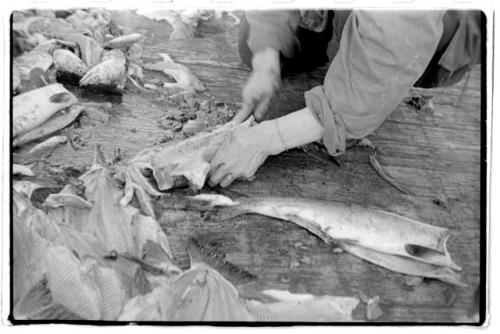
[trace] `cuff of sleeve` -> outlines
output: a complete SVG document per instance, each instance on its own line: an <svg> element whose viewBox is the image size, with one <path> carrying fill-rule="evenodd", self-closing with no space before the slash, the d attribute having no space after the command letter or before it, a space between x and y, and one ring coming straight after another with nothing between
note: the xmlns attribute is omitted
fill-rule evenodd
<svg viewBox="0 0 500 334"><path fill-rule="evenodd" d="M305 93L306 106L312 111L324 128L323 143L327 149L330 155L335 156L340 155L345 153L346 145L346 134L345 125L340 115L334 112L329 103L322 86L318 86Z"/></svg>

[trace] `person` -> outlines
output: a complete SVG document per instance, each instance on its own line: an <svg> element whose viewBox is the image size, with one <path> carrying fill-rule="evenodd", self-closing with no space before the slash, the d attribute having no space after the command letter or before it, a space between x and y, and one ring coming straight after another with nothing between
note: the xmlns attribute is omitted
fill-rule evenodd
<svg viewBox="0 0 500 334"><path fill-rule="evenodd" d="M449 86L459 81L481 59L481 25L482 15L480 11L285 11L247 12L240 26L239 50L243 61L252 67L252 72L243 90L243 108L235 117L235 122L241 122L253 114L258 124L236 131L221 146L211 161L208 184L226 187L236 179L251 179L269 155L275 155L292 148L321 140L331 155L344 154L346 147L346 140L363 138L375 130L398 105L413 86L426 88ZM330 62L323 84L305 92L305 108L273 120L264 120L272 97L279 87L282 75L295 70L306 70L326 63Z"/></svg>

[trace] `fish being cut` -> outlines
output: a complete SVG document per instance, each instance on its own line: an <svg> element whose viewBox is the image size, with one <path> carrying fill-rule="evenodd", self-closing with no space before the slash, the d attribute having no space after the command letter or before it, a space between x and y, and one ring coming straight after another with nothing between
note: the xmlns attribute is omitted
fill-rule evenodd
<svg viewBox="0 0 500 334"><path fill-rule="evenodd" d="M12 135L15 137L29 131L42 124L56 112L77 103L77 98L60 84L53 84L33 90L32 90L14 97L13 102L13 124Z"/></svg>
<svg viewBox="0 0 500 334"><path fill-rule="evenodd" d="M345 250L389 269L417 276L432 277L455 283L461 281L460 275L453 270L462 270L458 265L453 262L446 246L449 235L448 229L423 223L391 213L350 204L300 198L263 197L257 198L248 198L244 197L236 201L221 195L201 194L190 198L206 203L211 207L221 206L229 207L233 216L239 213L256 213L293 222L315 234L327 242L333 241ZM374 254L383 254L378 257Z"/></svg>

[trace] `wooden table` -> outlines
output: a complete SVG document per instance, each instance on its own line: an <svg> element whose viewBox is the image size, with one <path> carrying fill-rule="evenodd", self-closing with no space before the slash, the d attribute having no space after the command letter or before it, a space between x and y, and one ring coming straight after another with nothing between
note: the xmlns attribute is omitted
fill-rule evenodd
<svg viewBox="0 0 500 334"><path fill-rule="evenodd" d="M293 151L269 158L258 172L253 182L235 182L229 190L249 195L296 196L350 202L381 209L432 224L449 228L452 233L448 245L453 259L462 266L469 288L455 288L439 281L430 280L413 287L406 286L404 276L366 262L350 254L337 252L317 238L294 224L260 216L250 215L226 222L202 221L198 214L174 219L171 212L165 211L160 221L169 238L178 262L187 266L186 239L194 236L219 244L228 261L258 276L257 287L285 289L298 293L325 294L347 296L358 295L360 291L370 297L379 295L383 316L377 320L389 322L449 322L463 319L480 278L480 185L481 113L480 66L473 70L462 100L458 101L464 81L452 87L425 91L434 96L435 114L421 113L402 103L378 129L368 137L379 148L378 159L387 171L401 184L412 191L412 195L403 194L383 180L369 164L368 149L354 148L338 159L340 166L316 160L300 151ZM114 21L126 30L144 34L144 58L154 58L159 53L167 53L177 61L188 66L207 88L206 98L229 103L240 103L241 89L250 71L240 61L237 49L237 28L228 17L221 22L201 23L199 38L171 42L168 38L171 28L164 22L156 22L126 11L114 13ZM69 147L60 147L40 164L63 166L88 166L92 159L95 143L101 143L107 156L112 156L120 147L125 162L143 148L155 144L165 133L156 120L165 113L166 107L146 94L137 91L124 95L109 124L88 123L76 130L85 144L77 153ZM271 104L272 118L304 107L303 92L321 83L326 67L309 73L301 73L285 79L280 94ZM354 314L356 319L364 320L364 305L359 305ZM16 153L15 159L24 163L23 150ZM457 300L449 305L450 296L457 295ZM446 205L434 204L440 198Z"/></svg>

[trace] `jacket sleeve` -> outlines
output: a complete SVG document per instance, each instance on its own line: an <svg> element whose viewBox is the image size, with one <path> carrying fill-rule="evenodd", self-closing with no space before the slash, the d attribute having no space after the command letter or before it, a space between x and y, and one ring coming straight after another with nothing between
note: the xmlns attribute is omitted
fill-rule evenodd
<svg viewBox="0 0 500 334"><path fill-rule="evenodd" d="M250 11L246 13L246 18L249 24L250 28L248 39L248 45L253 54L268 47L281 52L284 57L289 58L293 57L298 47L298 41L296 37L296 32L299 21L299 11Z"/></svg>
<svg viewBox="0 0 500 334"><path fill-rule="evenodd" d="M325 128L323 141L330 154L337 155L345 152L345 140L351 138L361 138L373 132L397 106L423 72L434 54L442 32L442 11L417 12L356 11L351 13L345 24L338 51L331 63L323 84L305 93L306 104L316 115Z"/></svg>

